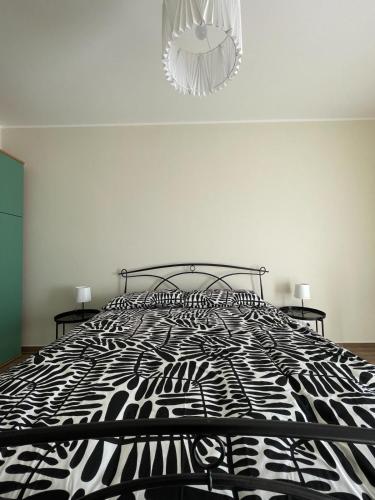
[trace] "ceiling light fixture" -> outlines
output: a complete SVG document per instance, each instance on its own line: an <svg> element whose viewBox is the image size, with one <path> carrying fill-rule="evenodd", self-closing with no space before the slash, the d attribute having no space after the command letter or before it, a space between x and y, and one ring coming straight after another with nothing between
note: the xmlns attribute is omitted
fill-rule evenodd
<svg viewBox="0 0 375 500"><path fill-rule="evenodd" d="M240 0L163 0L163 54L162 59L167 80L180 92L199 96L204 96L221 89L237 74L240 65L242 52L242 37Z"/></svg>

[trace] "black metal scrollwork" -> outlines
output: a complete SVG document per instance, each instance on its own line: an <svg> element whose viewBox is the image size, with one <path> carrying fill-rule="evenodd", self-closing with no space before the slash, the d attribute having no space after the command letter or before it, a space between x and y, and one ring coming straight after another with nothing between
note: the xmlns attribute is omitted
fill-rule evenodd
<svg viewBox="0 0 375 500"><path fill-rule="evenodd" d="M263 289L262 276L269 271L263 266L259 268L253 268L235 265L207 263L183 263L181 264L170 264L158 266L139 268L131 270L123 269L120 271L119 275L125 278L125 283L124 292L127 293L128 279L137 277L152 278L156 280L153 290L157 290L163 285L167 284L178 290L179 286L172 280L177 277L194 274L211 278L211 282L206 286L205 291L211 288L217 283L228 289L233 289L226 278L243 275L252 276L257 276L259 280L260 294L263 300ZM166 269L175 269L177 268L184 268L184 270L175 271L164 276L148 272L151 271ZM232 271L225 274L214 274L203 270L198 270L197 267L204 268L217 268L217 273L222 269L229 269Z"/></svg>
<svg viewBox="0 0 375 500"><path fill-rule="evenodd" d="M5 431L0 432L0 447L25 445L36 443L52 443L84 439L98 439L113 436L189 435L198 436L193 445L194 450L206 436L219 444L219 457L208 465L200 460L197 452L193 452L193 457L202 468L207 470L207 474L199 473L175 474L135 479L112 485L84 495L80 500L103 500L141 490L165 487L191 485L207 485L216 489L228 488L247 491L256 489L288 495L307 500L334 500L333 496L316 491L302 484L291 483L274 479L267 479L217 472L212 472L212 468L221 464L225 456L225 447L218 436L262 436L285 437L317 441L357 443L375 445L375 430L369 428L297 422L233 418L209 418L187 417L174 419L163 418L97 422L47 427L43 426L30 429Z"/></svg>
<svg viewBox="0 0 375 500"><path fill-rule="evenodd" d="M212 491L213 486L212 469L216 468L221 465L225 457L225 448L224 444L221 439L217 436L207 435L200 435L195 438L192 447L194 460L198 466L207 471L207 484L209 491ZM215 441L219 446L219 456L213 460L209 462L205 463L201 459L199 455L198 447L204 439L208 439L211 441Z"/></svg>

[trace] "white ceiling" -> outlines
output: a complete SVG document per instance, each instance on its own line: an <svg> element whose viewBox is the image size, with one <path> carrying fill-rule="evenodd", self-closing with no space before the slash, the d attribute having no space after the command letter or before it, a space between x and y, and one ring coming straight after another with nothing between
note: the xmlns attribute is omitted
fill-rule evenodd
<svg viewBox="0 0 375 500"><path fill-rule="evenodd" d="M375 0L242 0L244 54L240 72L225 90L204 99L180 95L165 81L161 63L161 0L0 0L0 125L12 126L232 121L303 119L330 119L375 117Z"/></svg>

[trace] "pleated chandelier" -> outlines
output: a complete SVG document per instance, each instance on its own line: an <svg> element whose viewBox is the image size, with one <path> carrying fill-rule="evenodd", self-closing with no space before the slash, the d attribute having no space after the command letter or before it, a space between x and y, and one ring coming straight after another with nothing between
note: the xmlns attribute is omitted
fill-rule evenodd
<svg viewBox="0 0 375 500"><path fill-rule="evenodd" d="M241 9L239 0L163 0L163 50L162 59L167 80L180 92L197 96L204 96L217 91L224 87L238 72L241 60L242 48Z"/></svg>

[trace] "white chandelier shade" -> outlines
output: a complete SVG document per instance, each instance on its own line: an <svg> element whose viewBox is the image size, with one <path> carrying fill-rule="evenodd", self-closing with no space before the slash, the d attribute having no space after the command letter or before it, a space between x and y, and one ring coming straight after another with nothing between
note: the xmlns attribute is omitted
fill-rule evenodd
<svg viewBox="0 0 375 500"><path fill-rule="evenodd" d="M163 0L163 50L162 59L167 80L180 92L197 96L204 96L221 89L238 73L242 54L242 37L240 0Z"/></svg>

